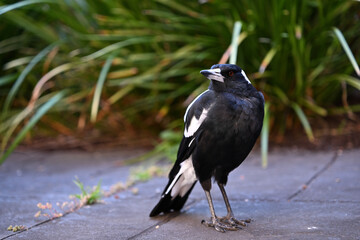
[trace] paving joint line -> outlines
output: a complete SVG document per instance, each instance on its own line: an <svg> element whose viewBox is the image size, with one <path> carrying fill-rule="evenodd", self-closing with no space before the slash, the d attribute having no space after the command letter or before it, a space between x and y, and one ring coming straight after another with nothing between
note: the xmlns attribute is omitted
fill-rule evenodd
<svg viewBox="0 0 360 240"><path fill-rule="evenodd" d="M49 222L51 222L56 219L59 219L57 218L51 218L35 224L23 230L16 232L14 232L0 239L0 240L4 240L11 237L22 233L30 230L37 227ZM80 208L75 211L65 212L60 218L66 217L68 215L72 213L76 212L82 208ZM124 191L128 191L128 188L127 190ZM174 219L176 217L175 215ZM107 196L106 198L108 198ZM169 219L168 221L170 221Z"/></svg>
<svg viewBox="0 0 360 240"><path fill-rule="evenodd" d="M15 232L12 233L0 239L0 240L4 240L13 236L20 234L29 230L36 227L51 221L54 219L48 219L41 222L35 224L21 231ZM26 161L32 160L30 161L34 160L39 162L43 162L42 161L47 158L44 156L39 156L41 157L30 155L32 154L25 153L22 151L15 151L14 153L20 154L21 155L25 155L23 156L30 158ZM69 214L67 213L62 216ZM16 196L15 197L16 199Z"/></svg>
<svg viewBox="0 0 360 240"><path fill-rule="evenodd" d="M333 155L333 156L329 162L322 168L318 171L306 182L305 181L305 186L307 186L307 187L316 179L331 166L332 166L341 154L341 150L337 150ZM307 189L305 188L301 188L287 198L288 201L290 201L301 193L305 191Z"/></svg>
<svg viewBox="0 0 360 240"><path fill-rule="evenodd" d="M309 203L309 202L312 203L331 203L348 204L359 204L360 202L360 201L346 200L300 200L302 199L298 200L296 199L292 201L294 202Z"/></svg>
<svg viewBox="0 0 360 240"><path fill-rule="evenodd" d="M163 225L180 215L180 212L175 212L164 216L164 219L152 225L138 233L128 238L128 240L135 239L143 234L148 232L154 229L158 226L159 226Z"/></svg>
<svg viewBox="0 0 360 240"><path fill-rule="evenodd" d="M31 229L46 223L51 221L54 219L49 219L45 220L41 222L27 228L21 231L15 232L11 234L0 239L1 240L3 240L19 234L20 234L29 230L31 230ZM63 214L66 215L68 214Z"/></svg>
<svg viewBox="0 0 360 240"><path fill-rule="evenodd" d="M161 226L169 222L173 219L174 219L180 215L181 215L181 212L174 212L164 216L164 219L154 224L138 233L126 239L130 240L135 239L140 236L144 234L154 230L157 226ZM193 200L193 201L189 203L184 207L185 211L187 210L193 205L199 201L200 200Z"/></svg>

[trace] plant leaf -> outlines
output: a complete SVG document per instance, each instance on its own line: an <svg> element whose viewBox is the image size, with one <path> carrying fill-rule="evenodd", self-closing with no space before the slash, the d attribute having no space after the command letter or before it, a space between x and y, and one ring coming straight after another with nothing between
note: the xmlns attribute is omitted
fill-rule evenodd
<svg viewBox="0 0 360 240"><path fill-rule="evenodd" d="M301 108L297 103L293 102L291 105L294 110L296 113L299 119L302 124L310 142L313 142L314 140L314 138L312 130L308 120L306 116Z"/></svg>
<svg viewBox="0 0 360 240"><path fill-rule="evenodd" d="M0 9L0 15L4 14L5 13L21 7L33 4L40 3L56 3L56 1L50 0L26 0L19 2L9 5L2 6Z"/></svg>
<svg viewBox="0 0 360 240"><path fill-rule="evenodd" d="M274 47L269 50L269 51L266 55L261 63L259 70L259 73L264 73L267 67L268 66L275 55L277 51L277 49L278 48Z"/></svg>
<svg viewBox="0 0 360 240"><path fill-rule="evenodd" d="M96 120L97 115L98 111L101 93L105 80L111 66L114 56L112 55L110 55L107 59L100 73L96 86L91 109L91 121L93 124Z"/></svg>
<svg viewBox="0 0 360 240"><path fill-rule="evenodd" d="M238 45L238 40L241 30L242 25L240 21L236 21L234 25L232 38L231 47L231 52L230 59L229 63L232 64L236 64L237 59Z"/></svg>
<svg viewBox="0 0 360 240"><path fill-rule="evenodd" d="M30 72L36 64L48 54L53 48L59 44L59 42L56 42L48 46L38 53L30 62L21 73L12 87L7 96L4 105L3 111L4 113L8 111L9 106L15 95L18 91L21 85L25 78Z"/></svg>
<svg viewBox="0 0 360 240"><path fill-rule="evenodd" d="M269 106L270 108L270 103L266 102L268 103L265 103L265 113L263 122L263 126L261 134L261 150L262 162L262 166L263 168L267 168L268 162L268 145L270 128L270 113Z"/></svg>
<svg viewBox="0 0 360 240"><path fill-rule="evenodd" d="M5 152L5 153L1 155L0 160L0 166L5 160L13 151L19 144L23 139L25 136L34 126L47 111L48 111L57 103L64 97L64 92L66 91L61 91L55 95L40 107L39 108L34 115L29 121L22 129L17 135L12 143L9 147Z"/></svg>
<svg viewBox="0 0 360 240"><path fill-rule="evenodd" d="M17 75L18 74L11 74L7 75L0 77L0 86L7 85L9 83L10 83L16 79Z"/></svg>
<svg viewBox="0 0 360 240"><path fill-rule="evenodd" d="M352 52L341 31L338 28L334 27L333 30L336 36L340 42L351 63L357 75L360 76L360 69Z"/></svg>

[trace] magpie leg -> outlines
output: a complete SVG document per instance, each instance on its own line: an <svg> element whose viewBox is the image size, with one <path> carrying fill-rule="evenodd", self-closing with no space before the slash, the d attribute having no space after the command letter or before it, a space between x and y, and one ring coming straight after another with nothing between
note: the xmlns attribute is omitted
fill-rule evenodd
<svg viewBox="0 0 360 240"><path fill-rule="evenodd" d="M208 221L204 220L203 219L201 223L206 226L216 228L214 229L220 232L225 232L226 230L230 230L234 231L239 229L240 228L234 225L231 225L224 223L221 222L220 218L217 217L215 213L214 207L211 196L210 191L210 189L205 189L204 189L209 206L210 211L211 215L211 219ZM211 189L211 181L210 183L210 187Z"/></svg>
<svg viewBox="0 0 360 240"><path fill-rule="evenodd" d="M235 218L229 202L225 189L223 184L218 183L218 185L222 194L227 210L227 215L224 217L218 219L223 223L228 224L229 224L232 226L239 227L240 229L240 226L246 226L246 223L250 223L251 221L250 219L244 220L238 220Z"/></svg>

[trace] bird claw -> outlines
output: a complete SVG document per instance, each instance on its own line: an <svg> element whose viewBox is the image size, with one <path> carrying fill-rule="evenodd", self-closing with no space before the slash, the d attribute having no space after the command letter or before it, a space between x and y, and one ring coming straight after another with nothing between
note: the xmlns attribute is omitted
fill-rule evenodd
<svg viewBox="0 0 360 240"><path fill-rule="evenodd" d="M221 218L211 218L211 220L207 221L206 220L202 220L202 224L208 227L212 227L219 232L226 232L226 230L235 231L241 229L240 224L236 224L235 221L233 224L229 222L222 221ZM235 220L237 221L236 218Z"/></svg>
<svg viewBox="0 0 360 240"><path fill-rule="evenodd" d="M237 227L241 228L240 226L246 227L248 222L249 224L251 221L251 219L242 220L238 220L232 216L227 216L225 217L219 218L220 222L234 226L239 226Z"/></svg>

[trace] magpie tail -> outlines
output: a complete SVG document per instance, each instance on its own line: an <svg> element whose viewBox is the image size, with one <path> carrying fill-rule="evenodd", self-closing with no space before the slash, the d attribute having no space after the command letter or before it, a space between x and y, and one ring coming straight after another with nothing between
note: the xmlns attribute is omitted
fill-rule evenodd
<svg viewBox="0 0 360 240"><path fill-rule="evenodd" d="M169 179L168 183L163 192L160 200L151 212L150 217L156 216L163 212L166 213L172 211L179 211L183 207L197 180L194 169L192 161L192 156L188 156L188 158L183 161L179 160L184 158L178 158L169 174ZM185 141L182 141L181 145L185 145L182 143Z"/></svg>
<svg viewBox="0 0 360 240"><path fill-rule="evenodd" d="M166 187L162 196L160 200L156 206L154 207L149 216L154 217L158 215L163 212L163 213L167 213L173 211L179 211L183 207L187 200L192 190L196 183L197 182L194 182L190 189L187 192L184 196L177 195L176 197L172 197L170 193L165 193L166 190L168 186Z"/></svg>

